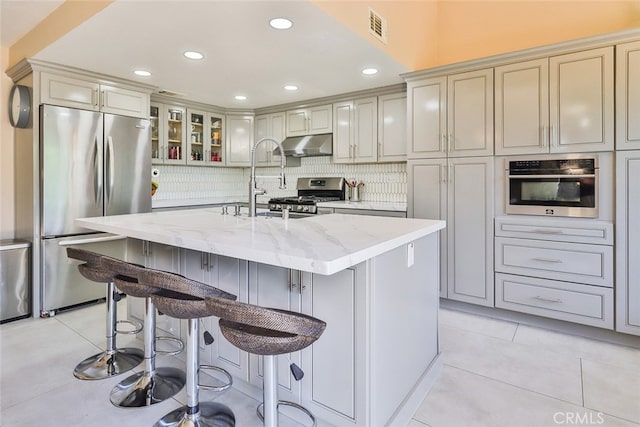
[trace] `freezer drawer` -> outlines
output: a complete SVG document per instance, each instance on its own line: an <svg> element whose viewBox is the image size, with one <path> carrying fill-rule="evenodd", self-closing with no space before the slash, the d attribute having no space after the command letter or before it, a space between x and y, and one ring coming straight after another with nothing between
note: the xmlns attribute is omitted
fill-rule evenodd
<svg viewBox="0 0 640 427"><path fill-rule="evenodd" d="M43 262L41 286L41 315L52 315L56 310L104 298L106 294L106 286L85 279L76 268L80 261L68 259L65 249L72 247L92 251L124 260L126 256L126 237L104 233L96 234L59 238L43 239L42 244L42 258Z"/></svg>
<svg viewBox="0 0 640 427"><path fill-rule="evenodd" d="M31 312L31 299L30 248L31 244L28 242L12 240L0 240L0 322L2 322L28 316Z"/></svg>

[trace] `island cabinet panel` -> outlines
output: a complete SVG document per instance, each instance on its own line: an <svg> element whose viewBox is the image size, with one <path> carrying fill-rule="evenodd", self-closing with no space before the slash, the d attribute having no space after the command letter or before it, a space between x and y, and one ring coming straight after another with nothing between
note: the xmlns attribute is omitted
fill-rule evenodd
<svg viewBox="0 0 640 427"><path fill-rule="evenodd" d="M329 276L314 274L311 292L303 292L303 312L328 322L327 326L321 338L303 352L303 364L307 378L302 381L302 404L312 411L315 415L337 425L345 425L345 421L358 425L367 425L364 421L364 412L365 385L362 380L365 374L366 352L366 269L365 264L360 264L354 268L349 268Z"/></svg>
<svg viewBox="0 0 640 427"><path fill-rule="evenodd" d="M182 248L182 267L181 274L190 279L199 281L218 288L237 296L238 301L247 302L248 298L247 283L247 262L236 259ZM245 352L241 351L227 341L220 331L217 317L212 316L201 319L200 348L201 363L219 366L229 371L232 376L248 382L248 373L249 367L248 356ZM214 337L214 341L210 346L204 343L204 330L209 332ZM187 321L182 321L184 327Z"/></svg>
<svg viewBox="0 0 640 427"><path fill-rule="evenodd" d="M302 274L298 271L265 264L250 262L249 267L249 303L265 307L275 308L300 313L301 294L300 290L307 291L311 289L302 289L301 286L308 287L302 283ZM300 352L278 355L278 395L280 400L287 400L298 402L300 398L300 383L293 378L290 369L290 364L294 363L300 367ZM250 355L250 382L257 387L262 387L263 381L263 357L258 355Z"/></svg>
<svg viewBox="0 0 640 427"><path fill-rule="evenodd" d="M178 273L180 272L180 249L176 247L152 242L129 238L127 245L127 261L139 264L149 268ZM179 338L181 337L181 331L180 320L158 313L156 320L156 327L161 330ZM143 321L145 310L145 302L143 298L127 298L128 312L128 316ZM163 333L158 333L158 335L166 335Z"/></svg>

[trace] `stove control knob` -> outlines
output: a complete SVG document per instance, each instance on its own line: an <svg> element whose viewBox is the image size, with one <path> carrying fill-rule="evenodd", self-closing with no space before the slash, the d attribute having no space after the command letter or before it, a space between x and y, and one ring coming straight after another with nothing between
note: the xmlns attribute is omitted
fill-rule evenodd
<svg viewBox="0 0 640 427"><path fill-rule="evenodd" d="M303 212L309 212L309 206L304 206L303 208Z"/></svg>
<svg viewBox="0 0 640 427"><path fill-rule="evenodd" d="M276 204L275 207L276 210L281 210L281 206L280 204Z"/></svg>
<svg viewBox="0 0 640 427"><path fill-rule="evenodd" d="M298 211L302 211L303 210L303 206L302 205L298 205L297 208Z"/></svg>

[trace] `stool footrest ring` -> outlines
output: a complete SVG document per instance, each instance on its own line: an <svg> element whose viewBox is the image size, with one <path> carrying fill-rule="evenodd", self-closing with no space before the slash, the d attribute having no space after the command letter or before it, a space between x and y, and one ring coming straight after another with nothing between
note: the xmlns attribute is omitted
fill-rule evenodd
<svg viewBox="0 0 640 427"><path fill-rule="evenodd" d="M119 334L124 334L133 335L137 334L141 332L143 328L143 326L142 322L135 320L137 321L129 320L117 320L116 323L115 332ZM126 324L130 325L135 329L129 330L122 330L118 329L118 325L120 325L121 324Z"/></svg>
<svg viewBox="0 0 640 427"><path fill-rule="evenodd" d="M164 336L158 336L154 339L157 341L167 341L175 343L178 349L172 351L170 350L155 350L155 353L161 355L169 355L173 356L181 353L184 349L184 343L179 339L174 337Z"/></svg>
<svg viewBox="0 0 640 427"><path fill-rule="evenodd" d="M283 400L278 400L278 408L280 405L292 407L299 410L308 416L312 423L311 427L316 427L316 420L314 415L305 407L294 402ZM256 413L260 420L264 422L264 417L261 410L264 406L264 402L261 402L256 409Z"/></svg>
<svg viewBox="0 0 640 427"><path fill-rule="evenodd" d="M226 390L232 386L233 380L229 372L224 369L217 366L209 365L199 365L200 370L213 370L223 373L227 378L227 383L220 386L213 386L209 385L199 384L199 387L206 390L221 391Z"/></svg>

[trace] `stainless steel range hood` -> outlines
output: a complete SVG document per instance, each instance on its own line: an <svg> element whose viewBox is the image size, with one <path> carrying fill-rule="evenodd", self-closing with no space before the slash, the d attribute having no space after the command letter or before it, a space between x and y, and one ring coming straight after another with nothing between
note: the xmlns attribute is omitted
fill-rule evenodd
<svg viewBox="0 0 640 427"><path fill-rule="evenodd" d="M285 156L299 157L318 156L327 156L332 155L332 134L330 133L324 134L310 135L295 137L289 137L284 140L282 144L284 150ZM280 154L278 148L276 147L273 152L276 156Z"/></svg>

